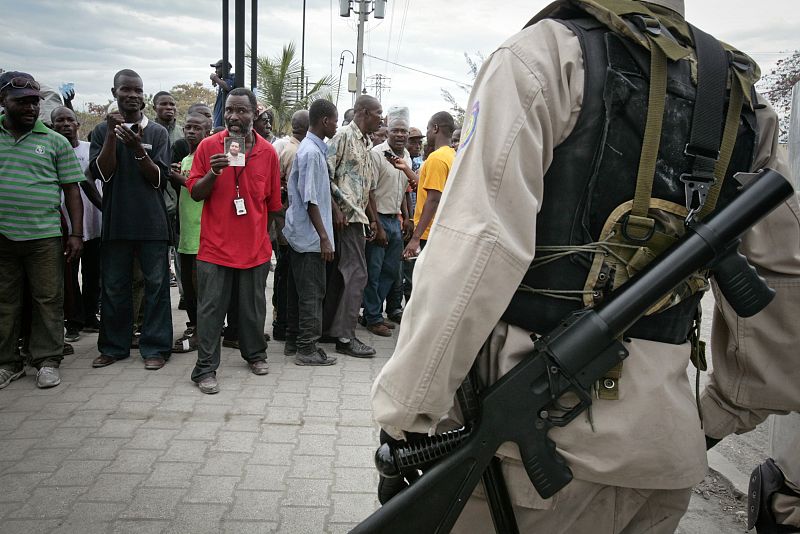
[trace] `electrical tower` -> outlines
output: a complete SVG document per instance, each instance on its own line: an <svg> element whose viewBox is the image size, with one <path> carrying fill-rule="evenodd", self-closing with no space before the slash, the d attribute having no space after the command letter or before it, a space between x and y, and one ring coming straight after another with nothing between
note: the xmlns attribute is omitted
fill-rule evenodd
<svg viewBox="0 0 800 534"><path fill-rule="evenodd" d="M366 87L371 91L380 102L384 89L388 92L391 88L390 84L391 80L389 77L381 74L376 74L367 78L367 83Z"/></svg>

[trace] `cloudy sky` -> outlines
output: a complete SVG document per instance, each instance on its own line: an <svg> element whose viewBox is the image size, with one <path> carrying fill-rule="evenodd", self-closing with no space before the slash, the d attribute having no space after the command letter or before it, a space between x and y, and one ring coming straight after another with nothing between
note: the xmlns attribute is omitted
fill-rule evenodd
<svg viewBox="0 0 800 534"><path fill-rule="evenodd" d="M0 0L0 68L29 71L38 79L55 87L64 82L75 82L77 108L85 102L105 102L109 97L113 73L122 68L132 68L142 75L147 93L168 89L179 83L201 81L210 86L208 65L221 57L221 2L217 0L133 0L123 1ZM440 95L443 87L465 101L468 96L451 80L469 82L468 68L463 53L488 55L549 1L545 0L507 0L503 3L484 0L388 0L385 20L369 19L365 41L365 53L429 73L425 74L368 57L365 61L365 76L380 74L390 77L390 89L382 94L384 109L394 104L410 107L412 124L422 127L432 113L448 107ZM768 71L785 54L800 47L800 11L797 0L687 0L687 17L694 24L750 54ZM356 17L339 18L338 0L306 0L306 69L315 78L331 74L338 79L340 55L344 49L356 51ZM284 44L294 40L299 50L302 32L302 0L260 0L259 11L258 47L260 55L276 55ZM347 72L355 70L346 54L339 111L350 107L350 95L346 93ZM233 55L233 29L231 25L231 51ZM230 0L232 25L234 1ZM250 4L247 0L248 26Z"/></svg>

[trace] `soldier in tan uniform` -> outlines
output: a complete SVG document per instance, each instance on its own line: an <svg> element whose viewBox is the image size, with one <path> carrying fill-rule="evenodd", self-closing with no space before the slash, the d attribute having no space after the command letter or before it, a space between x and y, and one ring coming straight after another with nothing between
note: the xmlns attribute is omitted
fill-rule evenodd
<svg viewBox="0 0 800 534"><path fill-rule="evenodd" d="M402 440L406 432L432 433L448 425L456 390L475 361L483 381L491 384L531 352L531 331L504 320L537 251L537 230L548 207L546 174L560 171L550 164L571 157L562 150L587 122L580 115L593 87L584 86L587 70L581 41L567 24L544 18L513 36L486 60L473 87L458 155L427 244L414 269L414 295L406 309L395 352L378 377L371 393L375 421L392 437ZM616 400L595 399L591 413L549 433L572 470L575 479L551 499L540 499L520 464L517 447L508 443L498 450L520 531L587 533L673 532L688 506L692 487L703 479L707 470L704 433L687 371L690 343L668 343L630 336ZM749 232L740 249L778 291L775 301L763 312L745 321L726 311L724 301L714 317L715 377L731 376L747 399L773 394L783 402L769 406L764 412L796 409L800 404L796 329L793 324L800 307L800 210L796 198L786 202ZM770 167L787 176L788 169L777 151L777 117L768 104L756 95L747 107L757 126L743 170ZM491 532L487 506L479 488L464 510L455 530L461 532ZM654 0L642 4L667 19L683 21L683 0ZM716 438L741 427L707 412L706 431ZM767 368L741 367L744 343L754 351L746 358L769 359ZM730 417L750 420L740 428L751 428L764 417L742 409ZM725 412L731 388L715 388L717 412ZM630 146L610 146L607 139L604 148L623 154ZM542 308L531 308L531 316L545 312Z"/></svg>

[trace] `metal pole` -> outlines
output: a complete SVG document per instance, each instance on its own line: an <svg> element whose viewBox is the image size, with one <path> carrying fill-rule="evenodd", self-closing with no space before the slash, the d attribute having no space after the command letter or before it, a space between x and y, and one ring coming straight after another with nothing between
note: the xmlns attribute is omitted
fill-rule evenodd
<svg viewBox="0 0 800 534"><path fill-rule="evenodd" d="M251 0L251 4L252 8L251 13L251 55L250 59L251 75L251 90L255 91L257 84L257 60L258 56L257 51L257 25L258 0Z"/></svg>
<svg viewBox="0 0 800 534"><path fill-rule="evenodd" d="M306 0L303 0L302 28L301 53L301 71L300 76L301 82L305 80L304 61L305 36L306 24ZM301 99L305 97L305 91L303 87L300 94Z"/></svg>
<svg viewBox="0 0 800 534"><path fill-rule="evenodd" d="M229 58L229 0L222 0L222 56L223 64L227 65Z"/></svg>
<svg viewBox="0 0 800 534"><path fill-rule="evenodd" d="M368 16L367 9L367 2L364 0L359 0L359 19L357 45L356 64L357 89L356 94L356 98L361 95L363 83L363 56L364 26Z"/></svg>
<svg viewBox="0 0 800 534"><path fill-rule="evenodd" d="M234 65L235 69L235 87L244 87L245 51L245 0L235 0L235 61Z"/></svg>

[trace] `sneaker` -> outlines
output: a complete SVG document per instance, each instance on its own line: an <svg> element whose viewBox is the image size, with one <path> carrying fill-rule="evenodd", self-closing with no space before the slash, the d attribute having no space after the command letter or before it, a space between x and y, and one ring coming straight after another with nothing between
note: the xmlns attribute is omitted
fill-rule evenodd
<svg viewBox="0 0 800 534"><path fill-rule="evenodd" d="M0 389L7 387L11 382L25 375L25 371L24 368L18 371L11 371L4 369L0 369Z"/></svg>
<svg viewBox="0 0 800 534"><path fill-rule="evenodd" d="M177 279L174 273L170 272L170 287L176 287L178 286Z"/></svg>
<svg viewBox="0 0 800 534"><path fill-rule="evenodd" d="M392 314L387 314L389 320L395 323L400 324L403 316L403 312L404 311L400 310L398 311L390 313Z"/></svg>
<svg viewBox="0 0 800 534"><path fill-rule="evenodd" d="M374 356L376 352L373 348L366 345L356 338L352 338L348 343L343 343L337 340L335 350L338 353L360 358L370 358Z"/></svg>
<svg viewBox="0 0 800 534"><path fill-rule="evenodd" d="M196 336L194 334L194 328L190 327L184 332L183 336L175 340L172 349L172 353L185 353L197 350L198 345Z"/></svg>
<svg viewBox="0 0 800 534"><path fill-rule="evenodd" d="M64 343L62 354L64 356L66 356L74 354L74 349L72 345L68 343Z"/></svg>
<svg viewBox="0 0 800 534"><path fill-rule="evenodd" d="M256 375L264 375L268 374L269 370L268 362L265 360L256 360L247 363L251 372Z"/></svg>
<svg viewBox="0 0 800 534"><path fill-rule="evenodd" d="M383 322L367 326L367 330L373 334L378 336L385 337L391 337L392 334L390 330Z"/></svg>
<svg viewBox="0 0 800 534"><path fill-rule="evenodd" d="M74 342L80 339L80 332L78 328L74 327L67 327L65 335L64 340L68 342Z"/></svg>
<svg viewBox="0 0 800 534"><path fill-rule="evenodd" d="M134 332L132 336L131 347L133 349L137 349L139 348L141 332L139 328L137 328Z"/></svg>
<svg viewBox="0 0 800 534"><path fill-rule="evenodd" d="M219 386L217 380L215 376L211 375L204 378L200 380L197 384L201 392L205 394L215 394L219 392Z"/></svg>
<svg viewBox="0 0 800 534"><path fill-rule="evenodd" d="M58 368L42 366L38 371L36 379L37 387L44 389L54 387L60 384L61 380L60 373Z"/></svg>
<svg viewBox="0 0 800 534"><path fill-rule="evenodd" d="M318 348L316 352L306 355L299 354L295 356L294 361L295 365L304 366L326 366L335 364L338 359L334 356L328 356L322 348Z"/></svg>

